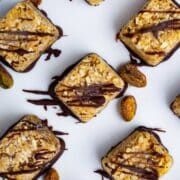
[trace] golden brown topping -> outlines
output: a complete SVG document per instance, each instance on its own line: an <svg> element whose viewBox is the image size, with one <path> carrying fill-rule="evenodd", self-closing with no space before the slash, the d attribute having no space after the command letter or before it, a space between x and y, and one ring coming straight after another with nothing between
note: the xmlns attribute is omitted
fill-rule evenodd
<svg viewBox="0 0 180 180"><path fill-rule="evenodd" d="M59 81L54 90L59 100L65 104L76 117L83 122L88 122L105 108L109 102L119 95L123 90L125 85L123 80L121 78L106 62L103 58L96 54L92 53L82 58L80 62L72 68L72 69L64 78Z"/></svg>
<svg viewBox="0 0 180 180"><path fill-rule="evenodd" d="M120 40L134 53L143 61L147 64L151 66L155 66L159 64L170 57L173 53L179 47L180 37L180 25L179 27L180 19L180 9L177 2L176 4L174 0L149 0L142 10L140 10L138 14L131 19L128 24L123 27L120 32L117 36L117 39Z"/></svg>
<svg viewBox="0 0 180 180"><path fill-rule="evenodd" d="M50 169L46 175L45 174L44 180L60 180L58 172L53 168L51 169Z"/></svg>
<svg viewBox="0 0 180 180"><path fill-rule="evenodd" d="M5 88L3 89L8 89L12 87L14 82L13 83L13 79L12 76L8 73L4 67L0 65L0 87Z"/></svg>
<svg viewBox="0 0 180 180"><path fill-rule="evenodd" d="M129 121L131 121L134 117L135 116L137 107L136 100L133 96L127 96L123 98L121 102L121 106L120 108L121 114L124 119L124 120Z"/></svg>
<svg viewBox="0 0 180 180"><path fill-rule="evenodd" d="M176 98L171 105L171 108L172 110L175 114L176 115L179 117L180 117L180 95L176 97Z"/></svg>
<svg viewBox="0 0 180 180"><path fill-rule="evenodd" d="M116 146L111 149L102 159L102 165L105 172L109 175L109 179L120 180L157 180L163 175L167 173L170 169L173 163L173 159L167 150L162 143L159 136L154 132L159 129L153 129L141 126L132 131L129 136L122 141Z"/></svg>
<svg viewBox="0 0 180 180"><path fill-rule="evenodd" d="M86 0L89 4L94 6L101 5L99 4L105 0Z"/></svg>
<svg viewBox="0 0 180 180"><path fill-rule="evenodd" d="M127 64L123 66L120 70L120 75L124 81L128 83L133 86L138 87L145 87L147 83L146 77L143 73L139 71L136 65L131 64Z"/></svg>

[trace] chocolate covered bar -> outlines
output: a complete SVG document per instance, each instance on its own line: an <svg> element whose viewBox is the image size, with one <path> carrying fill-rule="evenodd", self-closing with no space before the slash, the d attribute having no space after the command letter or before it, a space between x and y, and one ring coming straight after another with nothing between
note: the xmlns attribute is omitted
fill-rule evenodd
<svg viewBox="0 0 180 180"><path fill-rule="evenodd" d="M121 40L129 50L146 64L152 66L158 65L161 62L169 58L178 47L179 49L180 41L180 8L179 4L172 0L149 0L142 10L126 25L123 27L117 36L117 39Z"/></svg>
<svg viewBox="0 0 180 180"><path fill-rule="evenodd" d="M30 0L26 0L16 4L0 21L0 60L8 65L16 71L23 72L29 70L46 50L62 35L62 32L46 17L44 13L39 10Z"/></svg>
<svg viewBox="0 0 180 180"><path fill-rule="evenodd" d="M80 121L85 122L89 121L91 119L104 109L109 102L120 94L124 89L125 84L118 74L97 54L90 54L82 58L62 79L61 77L55 86L54 91L57 98L77 117Z"/></svg>
<svg viewBox="0 0 180 180"><path fill-rule="evenodd" d="M93 6L97 6L101 4L104 0L86 0L87 3Z"/></svg>
<svg viewBox="0 0 180 180"><path fill-rule="evenodd" d="M136 180L157 180L161 176L167 173L171 167L173 162L172 158L169 154L167 149L163 145L158 135L154 131L159 129L152 129L144 127L137 127L128 137L122 141L116 146L111 149L108 153L102 160L102 165L105 172L109 175L110 179L119 180L131 180L129 179Z"/></svg>
<svg viewBox="0 0 180 180"><path fill-rule="evenodd" d="M8 179L25 180L30 180L35 179L41 175L45 171L52 166L59 157L63 153L65 146L64 141L55 136L55 132L52 131L50 127L47 126L47 122L41 120L37 117L33 115L27 115L10 128L0 140L0 176Z"/></svg>

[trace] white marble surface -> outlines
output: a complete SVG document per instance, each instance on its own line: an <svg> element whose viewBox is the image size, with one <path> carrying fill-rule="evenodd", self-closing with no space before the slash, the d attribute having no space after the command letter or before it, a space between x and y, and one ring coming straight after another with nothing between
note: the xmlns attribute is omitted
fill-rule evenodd
<svg viewBox="0 0 180 180"><path fill-rule="evenodd" d="M69 132L70 136L64 137L68 150L64 153L62 157L55 165L59 172L62 180L101 180L100 176L96 175L93 171L101 167L100 162L101 157L114 145L115 145L137 126L142 125L153 127L159 127L166 130L166 133L160 133L163 142L174 158L174 164L170 172L161 179L166 180L180 180L179 170L180 164L180 121L169 109L169 105L172 100L180 91L180 59L179 61L180 52L178 51L167 61L154 68L146 67L140 68L147 76L148 80L148 84L146 88L141 89L130 87L126 94L130 94L136 97L138 105L137 115L131 123L124 122L120 116L118 110L120 100L115 100L99 115L90 122L86 124L76 124L74 119L70 117L57 117L54 109L50 108L47 112L41 107L34 106L26 102L26 98L39 98L34 95L23 93L21 89L39 89L46 90L51 81L51 77L62 73L65 68L76 61L89 52L96 52L106 59L110 64L116 68L129 60L128 52L122 44L115 42L115 36L120 27L130 19L139 9L145 2L145 0L128 1L126 0L106 0L100 7L93 7L89 6L82 0L74 0L70 2L67 0L44 0L41 8L47 11L49 16L54 23L61 26L67 36L59 40L54 46L62 49L62 55L58 58L52 58L52 61L44 62L44 55L38 62L35 67L31 72L24 74L17 73L10 70L15 80L15 86L10 90L4 90L0 89L0 130L1 134L12 124L25 114L35 114L43 118L48 118L50 123L55 129ZM15 0L0 0L0 17L17 1Z"/></svg>

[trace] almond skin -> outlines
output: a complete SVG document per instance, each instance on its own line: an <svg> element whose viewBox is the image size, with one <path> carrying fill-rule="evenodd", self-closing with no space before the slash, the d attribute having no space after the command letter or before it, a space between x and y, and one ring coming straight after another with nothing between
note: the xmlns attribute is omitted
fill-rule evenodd
<svg viewBox="0 0 180 180"><path fill-rule="evenodd" d="M146 77L142 72L138 70L137 66L132 64L127 64L121 67L123 68L120 69L120 73L119 73L122 79L126 82L131 85L139 88L144 87L148 84L147 83Z"/></svg>
<svg viewBox="0 0 180 180"><path fill-rule="evenodd" d="M174 101L173 101L171 105L171 109L174 113L174 114L180 118L180 95L178 95Z"/></svg>
<svg viewBox="0 0 180 180"><path fill-rule="evenodd" d="M134 117L136 113L137 108L136 99L132 96L126 96L122 99L121 103L121 107L120 108L121 114L124 120L127 121L131 121Z"/></svg>
<svg viewBox="0 0 180 180"><path fill-rule="evenodd" d="M50 169L46 175L45 174L44 180L60 180L60 178L58 172L53 168L51 169Z"/></svg>
<svg viewBox="0 0 180 180"><path fill-rule="evenodd" d="M14 83L12 76L10 75L4 67L0 65L0 87L5 88L3 89L8 89L12 87Z"/></svg>
<svg viewBox="0 0 180 180"><path fill-rule="evenodd" d="M101 2L105 0L86 0L87 3L93 6L97 6L100 5Z"/></svg>

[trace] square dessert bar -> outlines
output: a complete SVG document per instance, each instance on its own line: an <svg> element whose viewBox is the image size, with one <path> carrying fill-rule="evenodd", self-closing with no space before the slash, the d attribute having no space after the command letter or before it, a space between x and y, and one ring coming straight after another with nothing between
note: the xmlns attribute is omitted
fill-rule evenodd
<svg viewBox="0 0 180 180"><path fill-rule="evenodd" d="M82 122L86 122L95 116L101 111L102 111L109 102L120 94L123 90L125 85L123 81L120 77L101 57L96 54L89 54L82 59L78 64L74 66L70 72L63 78L61 79L55 87L55 93L58 99Z"/></svg>
<svg viewBox="0 0 180 180"><path fill-rule="evenodd" d="M60 32L56 26L51 23L48 19L30 0L26 0L16 4L5 16L5 17L0 20L0 60L9 65L10 67L19 72L23 72L29 70L37 60L38 60L42 53L46 51L60 36Z"/></svg>
<svg viewBox="0 0 180 180"><path fill-rule="evenodd" d="M33 115L27 115L9 129L5 134L0 140L0 176L8 179L25 180L30 180L38 178L43 172L52 166L63 152L65 147L64 141L58 138L51 129L51 128L47 126L47 122L41 120L37 117Z"/></svg>
<svg viewBox="0 0 180 180"><path fill-rule="evenodd" d="M161 62L169 58L178 47L179 49L180 41L180 6L172 0L149 0L142 10L125 26L121 30L117 36L117 39L120 39L130 51L138 57L148 65L153 66L157 65Z"/></svg>
<svg viewBox="0 0 180 180"><path fill-rule="evenodd" d="M140 180L144 179L151 180L157 180L161 176L167 173L171 167L173 162L172 158L169 154L167 149L163 145L158 135L154 131L154 129L150 129L145 127L138 127L124 140L120 142L117 146L113 147L108 153L102 160L102 164L103 168L110 178L117 180Z"/></svg>

